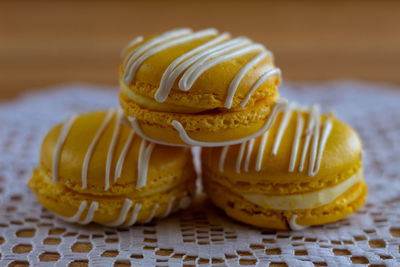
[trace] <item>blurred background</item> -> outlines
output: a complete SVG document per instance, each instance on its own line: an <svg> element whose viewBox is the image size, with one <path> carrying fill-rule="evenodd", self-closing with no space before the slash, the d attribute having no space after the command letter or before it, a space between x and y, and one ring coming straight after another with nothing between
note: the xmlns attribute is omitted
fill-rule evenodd
<svg viewBox="0 0 400 267"><path fill-rule="evenodd" d="M135 36L155 33L178 27L187 26L197 29L215 27L222 31L228 31L235 35L246 35L256 41L264 44L274 52L276 64L282 69L284 80L297 81L322 81L336 79L357 79L400 84L400 1L234 1L230 0L174 1L32 1L0 0L0 99L11 99L28 90L66 82L82 82L117 86L121 49Z"/></svg>

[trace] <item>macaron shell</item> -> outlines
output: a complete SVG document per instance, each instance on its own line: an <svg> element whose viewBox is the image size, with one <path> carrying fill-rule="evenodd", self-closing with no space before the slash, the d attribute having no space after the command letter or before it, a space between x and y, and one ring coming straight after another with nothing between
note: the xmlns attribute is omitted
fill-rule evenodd
<svg viewBox="0 0 400 267"><path fill-rule="evenodd" d="M181 138L178 131L173 127L172 122L175 120L182 124L186 132L191 139L204 142L222 142L236 140L247 137L257 132L263 128L273 107L275 99L277 95L270 98L261 100L254 106L247 109L238 110L233 112L218 110L196 114L173 113L154 111L141 107L131 100L126 98L122 93L120 96L120 103L126 117L131 118L135 118L144 134L149 138L170 144L187 145Z"/></svg>
<svg viewBox="0 0 400 267"><path fill-rule="evenodd" d="M261 139L261 136L255 139L253 149L250 158L248 172L243 169L244 159L239 174L237 171L237 160L240 148L240 144L229 147L225 160L222 176L226 177L235 182L284 184L289 183L301 184L308 183L316 183L316 181L322 185L329 182L338 177L337 182L353 175L361 167L361 158L362 148L360 139L357 134L351 127L332 117L332 129L327 141L322 157L319 172L313 176L309 176L308 172L309 160L309 155L305 160L305 170L299 171L300 156L302 151L298 152L296 166L293 172L289 172L289 166L296 124L297 116L295 112L293 112L277 152L276 155L272 155L272 151L283 115L282 113L278 115L275 123L270 128L262 162L260 171L257 171L255 167ZM204 148L202 156L204 166L215 173L219 171L220 158L222 151L222 147ZM299 147L302 148L305 141L305 135L300 140ZM321 126L329 117L324 115L321 118ZM305 126L308 122L309 116L305 113ZM245 155L248 152L246 147Z"/></svg>
<svg viewBox="0 0 400 267"><path fill-rule="evenodd" d="M120 177L114 183L116 165L123 149L132 130L124 124L120 124L118 137L116 143L110 170L110 186L109 190L104 190L105 184L107 154L115 128L115 124L116 116L114 115L102 133L93 151L88 167L87 188L82 188L82 167L86 153L96 133L104 119L106 113L102 111L81 115L77 118L71 128L62 148L59 164L58 182L74 191L93 194L104 195L126 194L136 190L136 186L138 174L138 161L139 151L143 141L137 134L135 134L126 155ZM141 192L183 179L182 174L188 169L193 169L190 149L186 148L170 147L156 145L151 155L148 170L146 186L139 189ZM54 153L57 140L60 133L61 125L58 125L47 134L42 144L41 157L41 168L50 175L52 174L52 166Z"/></svg>
<svg viewBox="0 0 400 267"><path fill-rule="evenodd" d="M225 99L230 83L237 73L252 59L260 52L250 52L246 54L220 63L210 68L199 77L188 92L184 92L178 87L179 76L173 86L170 94L165 103L173 104L190 107L200 107L210 109L220 107L224 107ZM172 62L180 56L204 43L213 39L217 35L210 37L206 37L179 44L161 51L151 56L143 62L137 70L133 80L130 84L126 84L131 90L152 99L160 84L161 79L165 71ZM237 107L244 99L251 88L262 75L273 66L272 60L272 56L267 56L250 69L243 78L238 87L235 96L233 100L232 107ZM264 97L268 94L271 89L275 90L280 81L278 76L275 75L261 84L252 98L252 102ZM157 36L153 36L146 38L141 42L132 47L125 53L124 58L134 49L152 38ZM121 83L124 70L124 64L121 64L120 71L120 75Z"/></svg>

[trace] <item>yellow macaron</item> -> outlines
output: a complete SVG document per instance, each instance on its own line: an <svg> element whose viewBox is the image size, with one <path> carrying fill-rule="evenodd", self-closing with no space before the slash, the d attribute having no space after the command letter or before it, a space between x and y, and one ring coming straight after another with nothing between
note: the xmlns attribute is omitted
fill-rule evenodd
<svg viewBox="0 0 400 267"><path fill-rule="evenodd" d="M134 131L123 123L123 114L121 110L108 110L73 116L61 124L51 129L44 139L41 148L40 166L34 170L33 175L28 184L35 194L39 202L45 207L67 221L84 224L94 222L111 226L131 225L137 222L147 222L155 218L163 217L180 208L185 208L189 203L194 190L196 176L193 165L190 148L161 146L144 140Z"/></svg>
<svg viewBox="0 0 400 267"><path fill-rule="evenodd" d="M277 87L280 81L280 70L274 66L272 53L261 44L253 43L250 39L243 37L232 38L229 33L220 33L214 29L195 31L188 29L177 29L157 35L134 39L123 52L123 61L120 68L120 102L125 114L131 121L134 128L143 138L160 144L179 145L211 146L238 143L260 134L278 96Z"/></svg>
<svg viewBox="0 0 400 267"><path fill-rule="evenodd" d="M361 142L355 131L332 115L321 115L318 106L303 106L279 100L269 119L269 130L260 136L238 145L210 148L203 148L202 153L203 181L205 189L212 201L230 216L240 221L260 227L274 229L290 229L297 230L307 226L323 224L337 221L354 212L364 203L367 192L367 187L363 179L361 154L362 150Z"/></svg>

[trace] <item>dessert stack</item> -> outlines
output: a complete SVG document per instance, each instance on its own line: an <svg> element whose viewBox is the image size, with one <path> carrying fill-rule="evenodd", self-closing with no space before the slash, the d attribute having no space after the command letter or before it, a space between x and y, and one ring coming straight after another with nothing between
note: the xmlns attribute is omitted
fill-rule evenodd
<svg viewBox="0 0 400 267"><path fill-rule="evenodd" d="M306 106L279 97L278 89L281 79L281 70L275 66L272 53L264 46L245 37L234 37L227 33L211 29L196 31L182 28L151 36L134 38L123 51L120 72L120 110L101 111L72 117L50 131L43 142L40 165L35 171L29 185L41 203L64 220L81 223L94 222L111 226L128 225L168 216L171 212L188 207L193 196L195 176L190 150L194 146L202 147L202 178L205 191L214 204L231 217L242 222L264 228L298 230L308 226L334 222L356 211L365 201L367 188L362 176L361 142L356 132L331 114L322 114L318 105Z"/></svg>

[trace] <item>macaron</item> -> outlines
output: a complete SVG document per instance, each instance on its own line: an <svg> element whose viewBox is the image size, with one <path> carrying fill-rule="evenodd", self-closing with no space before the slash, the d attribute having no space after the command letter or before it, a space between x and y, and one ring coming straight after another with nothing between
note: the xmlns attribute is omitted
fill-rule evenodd
<svg viewBox="0 0 400 267"><path fill-rule="evenodd" d="M28 184L41 204L60 218L66 221L83 224L93 222L109 226L129 225L148 222L155 218L165 217L180 208L186 208L189 204L194 191L196 176L193 165L191 152L189 148L181 147L168 147L152 143L143 139L133 130L124 124L122 110L107 110L72 116L49 131L42 143L39 167L35 168Z"/></svg>
<svg viewBox="0 0 400 267"><path fill-rule="evenodd" d="M280 230L299 230L308 226L325 224L337 221L356 211L364 203L367 192L367 186L363 178L362 163L362 144L357 134L351 127L340 121L333 114L323 115L317 105L304 106L279 100L268 120L269 128L263 135L237 145L209 148L203 148L202 153L203 183L209 198L229 216L244 223L264 228Z"/></svg>
<svg viewBox="0 0 400 267"><path fill-rule="evenodd" d="M130 121L134 129L142 138L159 144L181 146L219 146L239 143L250 139L262 133L265 129L265 124L278 96L278 86L280 82L280 69L275 67L272 53L261 44L256 43L245 37L233 37L228 33L220 33L214 29L195 31L188 29L178 29L143 38L139 37L133 40L123 52L123 58L120 70L120 103L125 115Z"/></svg>

